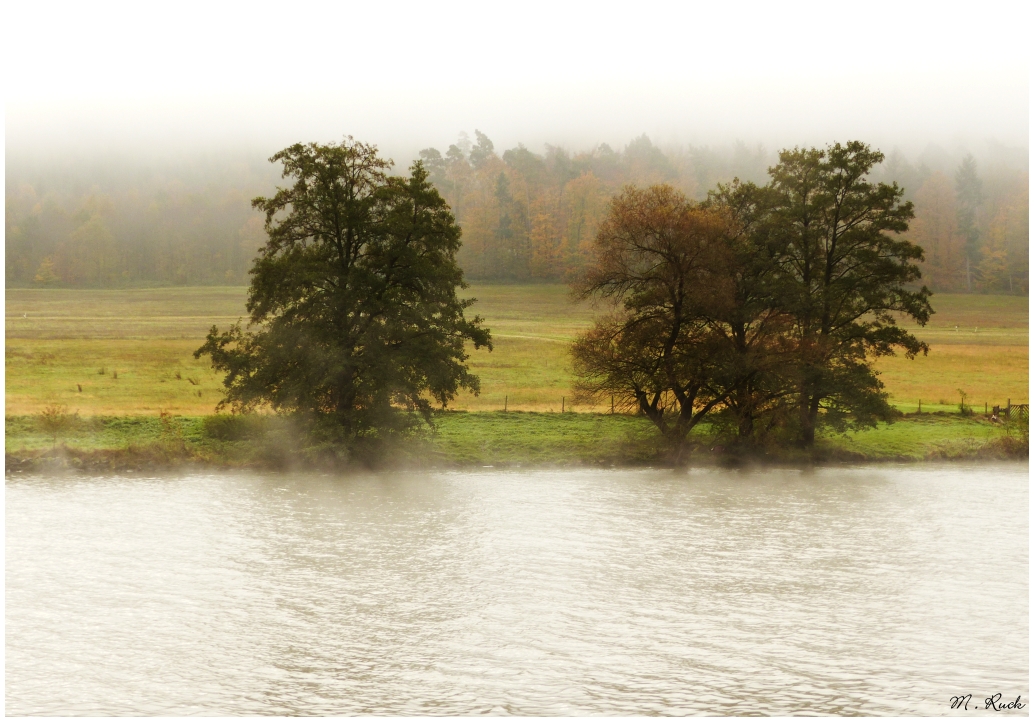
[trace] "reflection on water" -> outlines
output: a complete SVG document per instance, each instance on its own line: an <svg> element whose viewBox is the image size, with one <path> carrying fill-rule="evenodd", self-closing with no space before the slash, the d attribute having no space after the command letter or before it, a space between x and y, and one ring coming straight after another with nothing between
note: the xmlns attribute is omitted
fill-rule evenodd
<svg viewBox="0 0 1034 722"><path fill-rule="evenodd" d="M11 714L424 714L947 713L954 694L1028 694L1028 491L1026 466L954 466L829 468L815 471L600 471L500 472L360 477L207 475L161 478L16 478L6 483L6 713Z"/></svg>

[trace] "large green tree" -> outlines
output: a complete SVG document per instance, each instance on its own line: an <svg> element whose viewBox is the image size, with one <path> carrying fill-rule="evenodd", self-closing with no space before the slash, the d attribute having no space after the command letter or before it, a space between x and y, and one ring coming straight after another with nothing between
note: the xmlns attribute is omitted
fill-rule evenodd
<svg viewBox="0 0 1034 722"><path fill-rule="evenodd" d="M475 300L459 300L455 289L467 287L454 257L460 245L460 230L447 204L428 181L426 169L418 161L407 178L387 176L388 162L379 157L375 147L348 138L342 144L294 144L269 159L283 164L283 177L292 182L272 196L255 198L252 205L265 213L267 240L254 264L247 306L251 320L246 330L238 323L222 333L214 326L194 356L210 355L214 367L226 373L224 404L240 412L262 406L301 416L341 440L375 436L410 425L416 411L429 421L433 401L444 406L462 388L479 391L479 380L466 369L466 344L491 348L490 335L479 317L465 319L464 312Z"/></svg>
<svg viewBox="0 0 1034 722"><path fill-rule="evenodd" d="M870 424L893 413L871 361L876 357L892 354L899 347L910 359L929 347L896 324L896 314L925 325L932 313L927 287L916 287L921 275L917 263L923 259L923 250L901 236L913 215L912 202L902 202L903 191L897 184L871 183L867 175L885 156L862 143L855 141L819 149L796 149L780 152L779 162L771 171L768 220L758 227L779 265L778 305L793 317L791 334L795 347L799 441L806 446L813 444L819 418L841 429L844 423Z"/></svg>
<svg viewBox="0 0 1034 722"><path fill-rule="evenodd" d="M785 404L794 393L793 356L794 346L788 337L793 321L783 302L785 279L780 267L781 243L771 232L770 216L775 196L770 188L735 180L711 191L702 207L724 212L731 220L726 245L725 287L729 289L727 302L716 306L708 321L723 350L723 372L729 390L719 424L729 419L735 427L735 443L742 447L752 447L770 438L769 432L786 423Z"/></svg>

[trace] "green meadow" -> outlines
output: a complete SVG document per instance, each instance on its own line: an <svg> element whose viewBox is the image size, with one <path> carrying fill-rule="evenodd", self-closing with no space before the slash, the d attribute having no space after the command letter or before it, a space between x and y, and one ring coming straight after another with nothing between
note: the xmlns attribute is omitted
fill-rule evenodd
<svg viewBox="0 0 1034 722"><path fill-rule="evenodd" d="M221 397L221 381L204 360L191 356L212 324L224 327L244 315L245 287L172 288L119 290L11 289L6 290L6 445L8 452L45 448L58 442L101 451L174 439L199 453L247 455L247 443L206 436L204 423ZM479 299L469 312L482 316L493 334L494 350L472 352L469 365L481 377L481 395L462 394L449 408L459 413L441 414L431 453L455 463L543 463L565 459L600 463L651 457L653 432L646 420L573 404L569 344L602 310L572 300L562 285L474 285L462 295ZM1028 403L1028 299L1014 296L934 295L935 316L927 327L911 329L932 348L928 356L909 360L899 356L880 360L877 365L893 403L907 415L903 421L874 430L822 440L825 449L866 458L922 458L932 455L950 456L997 439L1003 430L983 419L984 405ZM47 409L79 416L58 438L36 421ZM967 417L957 415L961 389L977 414ZM705 427L698 440L709 444ZM921 402L923 412L940 412L915 416Z"/></svg>

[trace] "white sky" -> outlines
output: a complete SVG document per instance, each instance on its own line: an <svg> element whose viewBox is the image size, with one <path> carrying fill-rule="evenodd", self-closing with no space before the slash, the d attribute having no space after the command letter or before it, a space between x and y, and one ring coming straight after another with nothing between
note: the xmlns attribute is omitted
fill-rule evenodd
<svg viewBox="0 0 1034 722"><path fill-rule="evenodd" d="M421 146L445 148L461 130L486 132L501 150L522 141L537 151L545 141L578 149L603 141L618 147L644 131L657 142L723 143L738 139L771 147L852 139L919 150L928 143L1028 145L1028 70L1031 20L1030 3L835 2L815 3L444 3L305 3L51 3L22 1L5 12L6 124L7 151L238 145L270 152L298 140L334 140L347 133L410 159Z"/></svg>

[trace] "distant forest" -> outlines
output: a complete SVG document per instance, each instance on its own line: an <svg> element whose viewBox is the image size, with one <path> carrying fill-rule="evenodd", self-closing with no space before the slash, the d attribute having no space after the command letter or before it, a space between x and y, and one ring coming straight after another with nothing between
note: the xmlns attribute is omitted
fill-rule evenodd
<svg viewBox="0 0 1034 722"><path fill-rule="evenodd" d="M279 180L279 169L262 160L216 156L150 165L71 161L62 165L7 161L5 278L8 285L88 286L245 284L254 254L265 239L261 215L251 209L250 198L269 194ZM464 232L460 261L468 279L504 281L565 281L587 263L593 238L611 196L626 184L668 183L700 200L718 183L739 179L765 182L767 167L775 162L775 150L741 144L725 147L658 147L644 134L617 151L605 144L577 153L551 146L538 154L521 145L499 153L486 135L476 130L473 140L464 134L443 152L430 147L419 154L436 186L451 206ZM931 147L912 162L892 150L873 180L899 183L916 207L908 238L925 249L924 282L935 291L1028 294L1029 237L1027 152L1001 149L981 160Z"/></svg>

